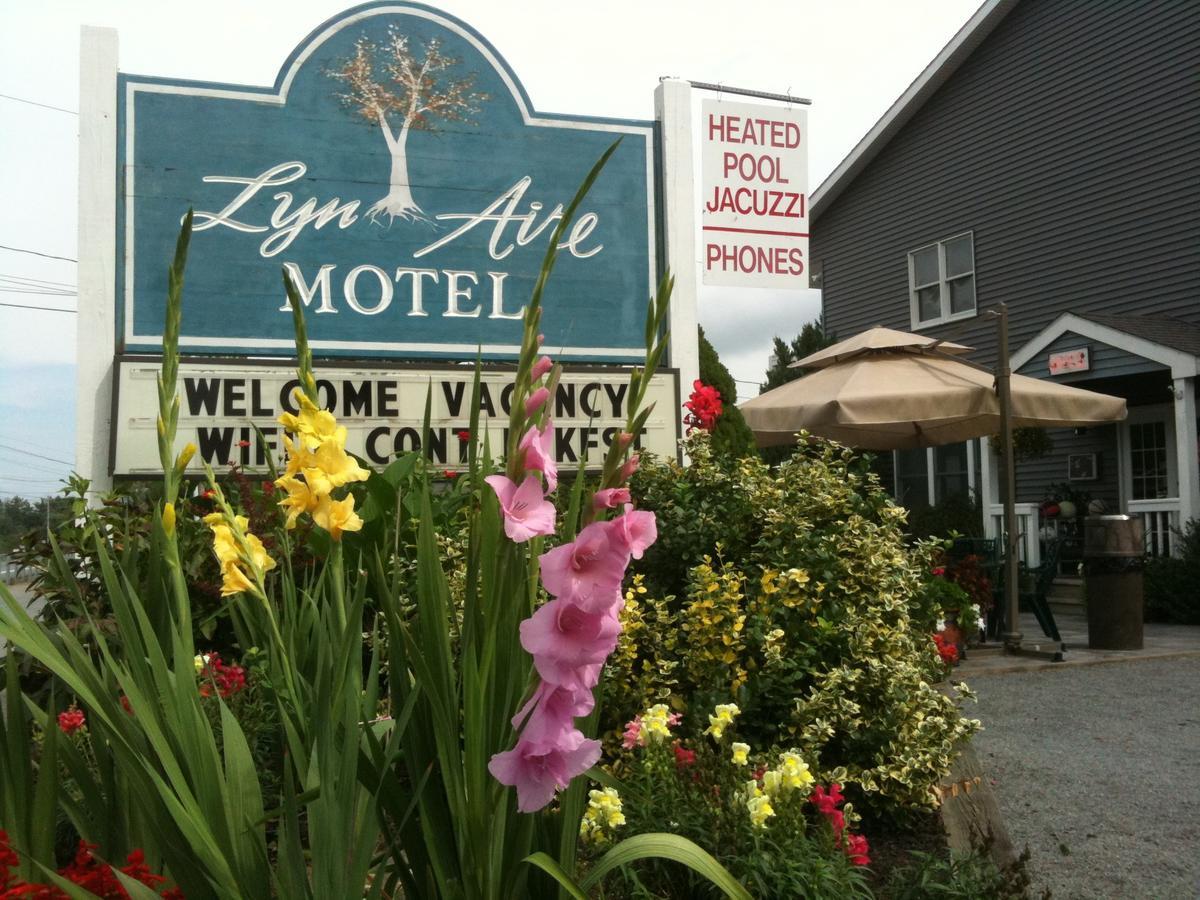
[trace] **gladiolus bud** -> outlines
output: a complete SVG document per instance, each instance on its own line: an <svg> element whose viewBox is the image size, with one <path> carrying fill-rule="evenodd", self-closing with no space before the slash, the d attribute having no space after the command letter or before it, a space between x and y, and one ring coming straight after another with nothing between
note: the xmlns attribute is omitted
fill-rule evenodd
<svg viewBox="0 0 1200 900"><path fill-rule="evenodd" d="M157 419L157 429L159 437L165 437L166 433L166 426L164 421L160 415Z"/></svg>
<svg viewBox="0 0 1200 900"><path fill-rule="evenodd" d="M539 347L543 345L545 338L544 334L538 334L536 340L537 346Z"/></svg>
<svg viewBox="0 0 1200 900"><path fill-rule="evenodd" d="M169 536L174 535L176 524L176 514L174 506L172 502L165 502L162 513L162 521L165 533Z"/></svg>
<svg viewBox="0 0 1200 900"><path fill-rule="evenodd" d="M180 452L175 463L175 468L179 471L183 471L187 466L194 455L197 449L194 443L189 442Z"/></svg>
<svg viewBox="0 0 1200 900"><path fill-rule="evenodd" d="M624 450L629 447L633 440L633 436L631 433L622 431L618 436L618 445L619 449Z"/></svg>
<svg viewBox="0 0 1200 900"><path fill-rule="evenodd" d="M531 417L543 407L550 396L548 388L540 387L526 400L525 411L527 417Z"/></svg>
<svg viewBox="0 0 1200 900"><path fill-rule="evenodd" d="M626 481L638 470L640 462L639 456L635 454L625 463L620 472L620 481Z"/></svg>
<svg viewBox="0 0 1200 900"><path fill-rule="evenodd" d="M531 381L536 381L550 371L553 365L551 359L547 356L543 356L536 361L532 367L530 375Z"/></svg>

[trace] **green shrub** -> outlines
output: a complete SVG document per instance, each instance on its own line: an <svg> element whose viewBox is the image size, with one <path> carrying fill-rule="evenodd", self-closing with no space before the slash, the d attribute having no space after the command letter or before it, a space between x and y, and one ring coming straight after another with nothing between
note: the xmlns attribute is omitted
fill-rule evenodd
<svg viewBox="0 0 1200 900"><path fill-rule="evenodd" d="M672 461L648 460L632 485L640 503L659 515L659 540L641 562L646 594L635 594L626 602L626 630L605 682L607 728L617 729L649 701L667 698L679 711L735 700L743 710L742 733L756 747L796 747L810 759L819 778L852 784L873 803L927 806L936 803L935 785L949 770L956 744L977 729L935 685L945 673L927 629L912 622L910 607L928 575L935 544L908 545L902 530L905 512L890 500L859 456L834 444L811 443L774 471L756 457L733 461L715 455L704 436L695 436L686 446L693 463L685 469ZM650 620L671 621L678 630L648 627Z"/></svg>
<svg viewBox="0 0 1200 900"><path fill-rule="evenodd" d="M1020 900L1029 896L1030 882L1025 869L1030 855L1027 849L1014 863L1004 869L999 868L983 850L970 853L952 853L941 855L918 852L912 853L913 863L893 871L881 895L888 900L929 900L935 898L970 900ZM1048 891L1042 896L1050 897Z"/></svg>
<svg viewBox="0 0 1200 900"><path fill-rule="evenodd" d="M712 444L715 452L734 457L758 454L753 434L736 405L738 397L736 383L726 367L721 362L717 353L700 327L699 332L699 380L716 388L722 396L723 411L712 433ZM684 385L684 395L690 393L690 387Z"/></svg>
<svg viewBox="0 0 1200 900"><path fill-rule="evenodd" d="M1153 558L1147 561L1144 578L1145 618L1149 621L1194 625L1200 624L1200 520L1192 519L1177 537L1181 542L1179 556Z"/></svg>
<svg viewBox="0 0 1200 900"><path fill-rule="evenodd" d="M946 537L954 533L968 537L983 538L982 510L980 505L970 494L952 494L944 497L935 505L910 511L908 517L910 534L917 538Z"/></svg>

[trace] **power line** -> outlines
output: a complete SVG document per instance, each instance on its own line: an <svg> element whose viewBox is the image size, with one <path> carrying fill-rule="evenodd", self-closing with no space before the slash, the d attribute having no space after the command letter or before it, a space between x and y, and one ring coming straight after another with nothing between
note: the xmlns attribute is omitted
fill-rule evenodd
<svg viewBox="0 0 1200 900"><path fill-rule="evenodd" d="M51 477L43 478L26 478L14 476L0 476L0 483L14 482L40 484L55 484L59 483L61 479Z"/></svg>
<svg viewBox="0 0 1200 900"><path fill-rule="evenodd" d="M23 98L5 94L0 94L0 98L6 99L48 109L62 112L74 115L78 115L77 111L51 105Z"/></svg>
<svg viewBox="0 0 1200 900"><path fill-rule="evenodd" d="M75 314L79 310L38 306L36 305L8 303L0 302L0 307L6 307L31 310L59 312Z"/></svg>
<svg viewBox="0 0 1200 900"><path fill-rule="evenodd" d="M29 276L13 274L14 273L0 273L0 281L4 281L19 284L23 284L44 285L67 289L73 289L77 287L76 284L36 278Z"/></svg>
<svg viewBox="0 0 1200 900"><path fill-rule="evenodd" d="M77 292L54 288L30 285L26 285L22 287L16 287L0 283L0 292L37 296L77 296Z"/></svg>
<svg viewBox="0 0 1200 900"><path fill-rule="evenodd" d="M0 249L33 255L41 257L77 263L77 259L64 257L26 249L4 245L0 245Z"/></svg>
<svg viewBox="0 0 1200 900"><path fill-rule="evenodd" d="M22 448L0 443L1 448L31 456L46 460L50 462L71 466L75 463L32 452Z"/></svg>

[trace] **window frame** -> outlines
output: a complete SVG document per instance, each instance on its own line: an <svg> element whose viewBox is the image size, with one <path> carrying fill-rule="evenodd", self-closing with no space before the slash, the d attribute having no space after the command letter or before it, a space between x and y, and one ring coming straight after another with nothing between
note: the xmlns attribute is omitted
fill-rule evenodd
<svg viewBox="0 0 1200 900"><path fill-rule="evenodd" d="M973 230L967 230L917 247L907 253L908 286L909 290L911 328L916 331L946 323L977 316L979 307ZM938 263L938 279L940 316L921 321L918 297L918 287L915 281L915 255L936 247ZM971 264L969 272L958 273L951 279L947 277L945 244L969 236L971 249L970 260ZM969 275L973 281L974 306L970 309L955 313L951 312L950 281L964 278ZM926 288L935 284L931 282L920 286Z"/></svg>

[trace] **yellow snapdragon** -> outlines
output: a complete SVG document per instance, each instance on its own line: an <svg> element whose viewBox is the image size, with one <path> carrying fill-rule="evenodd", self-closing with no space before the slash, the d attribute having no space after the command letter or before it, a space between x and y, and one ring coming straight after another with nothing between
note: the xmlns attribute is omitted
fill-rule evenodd
<svg viewBox="0 0 1200 900"><path fill-rule="evenodd" d="M668 707L664 704L657 704L652 706L642 714L640 726L642 736L657 742L670 737L671 714Z"/></svg>
<svg viewBox="0 0 1200 900"><path fill-rule="evenodd" d="M776 815L768 797L763 795L749 797L747 804L752 825L757 828L764 828L768 819Z"/></svg>
<svg viewBox="0 0 1200 900"><path fill-rule="evenodd" d="M737 765L743 766L748 764L748 756L750 749L748 744L737 742L731 743L731 752L732 762Z"/></svg>
<svg viewBox="0 0 1200 900"><path fill-rule="evenodd" d="M725 729L732 724L734 718L741 713L736 704L720 704L715 707L715 714L709 716L709 726L704 732L718 740L723 737Z"/></svg>
<svg viewBox="0 0 1200 900"><path fill-rule="evenodd" d="M589 790L589 800L580 824L580 836L585 841L598 844L607 842L614 831L626 823L621 800L618 791L612 788L605 788L601 790Z"/></svg>
<svg viewBox="0 0 1200 900"><path fill-rule="evenodd" d="M787 751L782 754L780 760L779 771L782 777L782 786L789 790L806 790L816 781L808 766L795 751Z"/></svg>

